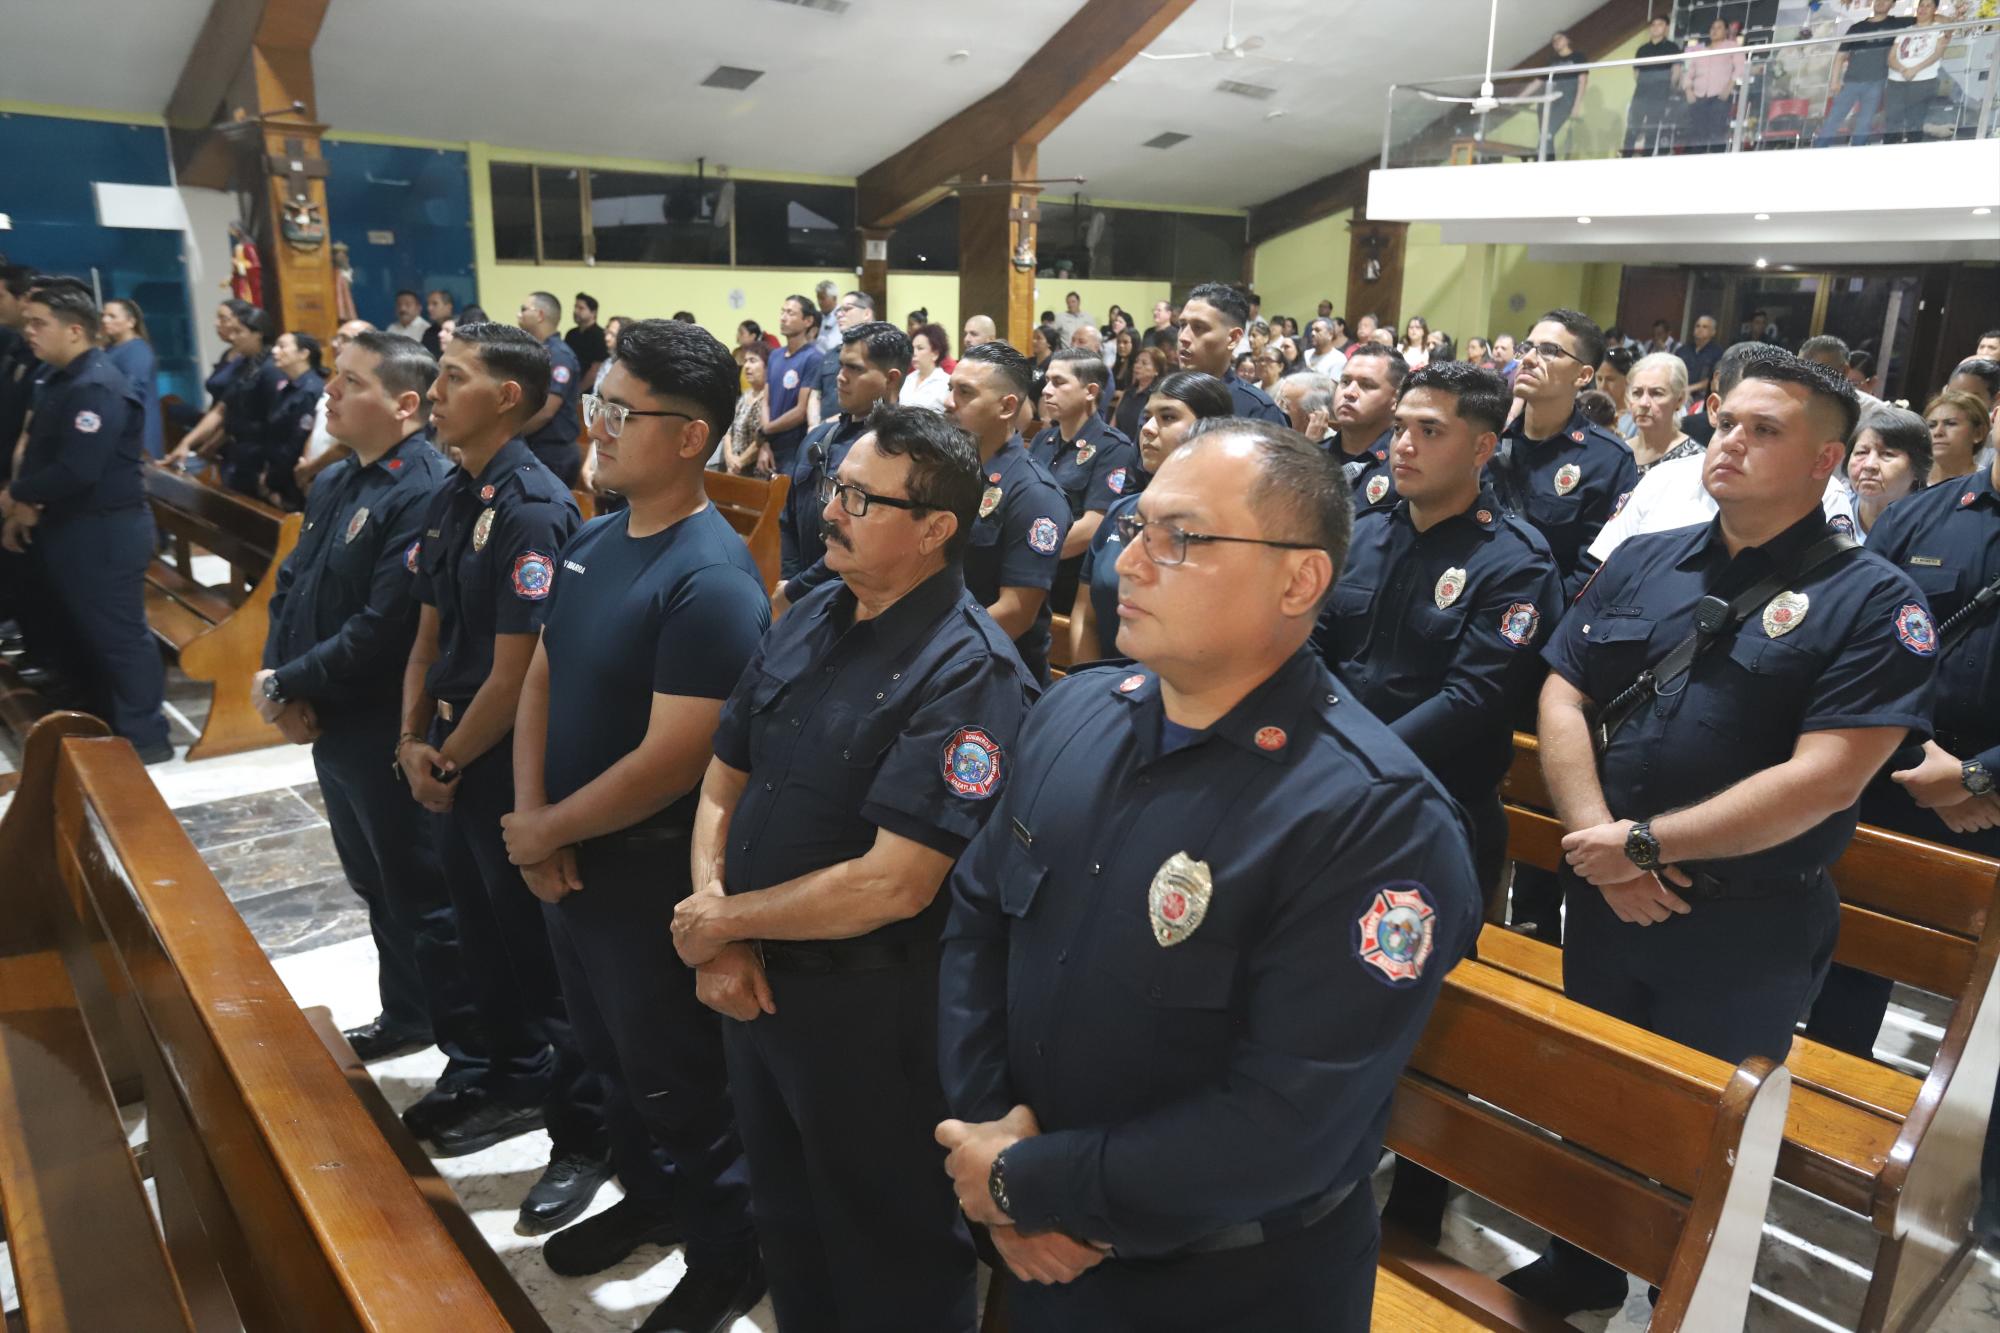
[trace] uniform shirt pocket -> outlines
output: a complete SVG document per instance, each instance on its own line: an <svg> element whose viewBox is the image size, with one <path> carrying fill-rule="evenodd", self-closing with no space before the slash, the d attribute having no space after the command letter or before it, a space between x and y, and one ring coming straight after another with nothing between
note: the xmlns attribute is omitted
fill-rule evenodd
<svg viewBox="0 0 2000 1333"><path fill-rule="evenodd" d="M1650 644L1655 621L1640 617L1604 616L1582 624L1580 632L1585 642L1584 663L1591 697L1601 703L1609 703L1611 695L1599 696L1602 691L1619 692L1635 681L1641 671L1652 665L1655 655Z"/></svg>
<svg viewBox="0 0 2000 1333"><path fill-rule="evenodd" d="M1905 565L1904 571L1923 593L1935 623L1941 623L1952 615L1965 601L1960 589L1961 578L1958 570L1944 567Z"/></svg>
<svg viewBox="0 0 2000 1333"><path fill-rule="evenodd" d="M1711 667L1709 688L1704 690L1699 721L1712 730L1738 740L1762 741L1781 745L1798 734L1820 665L1815 655L1804 648L1741 631L1723 649L1711 650L1724 660Z"/></svg>

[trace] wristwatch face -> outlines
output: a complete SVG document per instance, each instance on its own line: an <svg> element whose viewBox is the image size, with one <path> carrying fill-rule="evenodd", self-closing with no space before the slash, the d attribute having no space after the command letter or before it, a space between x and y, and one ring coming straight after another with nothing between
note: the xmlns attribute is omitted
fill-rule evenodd
<svg viewBox="0 0 2000 1333"><path fill-rule="evenodd" d="M1995 775L1982 764L1972 760L1964 765L1962 780L1966 789L1973 794L1981 796L1991 794L1995 789Z"/></svg>
<svg viewBox="0 0 2000 1333"><path fill-rule="evenodd" d="M266 698L275 702L282 702L282 689L276 675L266 677L264 682L263 691Z"/></svg>

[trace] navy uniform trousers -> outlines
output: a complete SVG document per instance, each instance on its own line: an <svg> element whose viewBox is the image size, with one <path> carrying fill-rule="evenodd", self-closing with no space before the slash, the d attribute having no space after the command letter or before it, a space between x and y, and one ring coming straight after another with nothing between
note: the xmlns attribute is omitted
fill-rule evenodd
<svg viewBox="0 0 2000 1333"><path fill-rule="evenodd" d="M731 1264L753 1245L748 1172L729 1094L719 1015L697 1001L694 971L680 961L671 940L674 906L690 893L688 836L628 833L587 841L576 850L583 889L542 907L570 1022L579 1048L603 1080L611 1160L626 1196L654 1211L682 1218L690 1262Z"/></svg>
<svg viewBox="0 0 2000 1333"><path fill-rule="evenodd" d="M511 732L459 773L451 811L434 819L441 865L457 921L462 954L478 1010L480 1036L491 1066L484 1086L497 1101L513 1107L543 1106L554 1153L573 1152L602 1159L606 1149L603 1087L583 1063L569 1022L540 903L508 859L500 819L514 810ZM440 747L455 727L441 718L433 723L429 744Z"/></svg>
<svg viewBox="0 0 2000 1333"><path fill-rule="evenodd" d="M34 528L29 549L38 577L59 668L82 688L90 710L107 720L115 733L141 748L168 743L168 726L163 712L164 668L158 646L147 623L144 604L145 572L154 555L155 528L148 508L142 506L44 521Z"/></svg>
<svg viewBox="0 0 2000 1333"><path fill-rule="evenodd" d="M377 953L382 1025L393 1032L436 1042L449 1061L441 1086L463 1086L483 1075L487 1059L479 1044L475 1008L459 949L458 930L430 826L432 818L413 798L385 756L393 753L400 727L396 704L320 709L321 737L313 744L313 758L334 847L347 879L366 905Z"/></svg>
<svg viewBox="0 0 2000 1333"><path fill-rule="evenodd" d="M818 974L772 967L767 973L777 1013L724 1025L731 1089L754 1177L757 1229L778 1322L786 1333L970 1333L976 1325L974 1251L933 1133L948 1113L938 1074L937 954L876 970ZM838 943L811 946L837 954Z"/></svg>

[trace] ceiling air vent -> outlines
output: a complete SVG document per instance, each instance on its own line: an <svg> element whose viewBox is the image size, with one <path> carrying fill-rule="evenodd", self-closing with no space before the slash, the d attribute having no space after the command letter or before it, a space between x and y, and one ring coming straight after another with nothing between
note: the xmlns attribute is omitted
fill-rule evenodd
<svg viewBox="0 0 2000 1333"><path fill-rule="evenodd" d="M777 2L801 8L818 11L836 16L846 13L851 7L850 0L777 0Z"/></svg>
<svg viewBox="0 0 2000 1333"><path fill-rule="evenodd" d="M744 90L763 76L763 71L723 65L717 67L708 77L703 80L701 86L731 90Z"/></svg>
<svg viewBox="0 0 2000 1333"><path fill-rule="evenodd" d="M1167 149L1186 141L1190 136L1186 134L1175 132L1164 132L1145 142L1141 146L1158 149Z"/></svg>
<svg viewBox="0 0 2000 1333"><path fill-rule="evenodd" d="M1277 90L1270 87L1231 80L1221 80L1216 87L1218 91L1259 101L1268 100L1276 95Z"/></svg>

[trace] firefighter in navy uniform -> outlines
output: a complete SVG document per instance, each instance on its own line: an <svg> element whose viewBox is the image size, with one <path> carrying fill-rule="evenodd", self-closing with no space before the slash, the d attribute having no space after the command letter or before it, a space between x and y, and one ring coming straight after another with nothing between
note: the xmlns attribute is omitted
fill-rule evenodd
<svg viewBox="0 0 2000 1333"><path fill-rule="evenodd" d="M0 507L0 545L13 554L29 553L37 605L45 611L61 675L79 689L86 703L151 764L174 757L163 708L164 670L144 612L145 572L153 557L155 530L144 489L143 399L95 342L101 315L88 289L71 279L41 283L28 293L24 308L25 341L49 371L32 411L23 452Z"/></svg>
<svg viewBox="0 0 2000 1333"><path fill-rule="evenodd" d="M1119 560L1125 616L1119 644L1138 661L1069 675L1031 713L997 808L954 872L941 987L942 1064L954 1117L937 1128L961 1208L987 1226L1011 1274L1009 1317L1019 1333L1328 1333L1369 1328L1379 1231L1368 1181L1379 1159L1392 1091L1447 972L1469 949L1481 915L1466 828L1451 800L1389 729L1349 696L1306 644L1341 557L1352 517L1348 491L1324 449L1288 430L1229 418L1202 424L1143 491Z"/></svg>
<svg viewBox="0 0 2000 1333"><path fill-rule="evenodd" d="M1049 599L1051 607L1073 607L1083 558L1109 507L1134 483L1138 457L1133 443L1099 417L1099 406L1110 393L1110 376L1100 354L1070 347L1055 353L1046 371L1041 398L1042 418L1052 423L1035 437L1028 449L1063 490L1068 500L1071 523L1064 539L1063 556Z"/></svg>
<svg viewBox="0 0 2000 1333"><path fill-rule="evenodd" d="M437 491L410 557L417 565L418 630L403 680L403 722L395 756L415 799L437 815L435 829L490 1068L476 1087L438 1090L405 1112L405 1121L441 1155L463 1155L545 1124L553 1144L550 1165L525 1198L518 1226L532 1234L566 1224L585 1209L608 1173L601 1086L584 1064L570 1029L540 906L508 858L500 820L515 809L510 733L555 573L556 554L577 528L579 513L566 487L538 461L518 433L551 393L549 351L524 331L491 323L459 326L431 391L436 441L460 459L460 469Z"/></svg>
<svg viewBox="0 0 2000 1333"><path fill-rule="evenodd" d="M1231 393L1237 417L1287 426L1284 412L1261 388L1239 379L1233 371L1233 354L1249 319L1249 302L1241 291L1226 284L1213 282L1195 286L1181 310L1176 348L1180 368L1209 374L1223 381Z"/></svg>
<svg viewBox="0 0 2000 1333"><path fill-rule="evenodd" d="M369 330L344 348L328 391L328 429L350 452L322 474L311 495L297 545L279 569L269 609L269 631L251 695L262 716L296 744L309 742L336 852L347 879L366 904L378 958L379 1015L345 1034L358 1055L372 1061L436 1042L448 1060L439 1084L448 1090L476 1083L485 1069L453 914L427 817L382 758L395 749L401 714L401 678L417 626L413 555L433 495L452 469L425 437L436 362L413 341Z"/></svg>
<svg viewBox="0 0 2000 1333"><path fill-rule="evenodd" d="M1562 953L1564 989L1574 999L1734 1064L1754 1054L1782 1062L1831 962L1840 902L1828 871L1854 833L1861 789L1902 743L1928 735L1938 634L1919 590L1899 569L1829 525L1820 506L1827 479L1841 466L1859 410L1853 388L1825 369L1786 355L1750 365L1722 405L1704 464L1704 485L1719 507L1712 523L1627 539L1599 569L1549 642L1537 732L1545 779L1565 833L1561 879L1569 892ZM1563 1314L1623 1303L1626 1275L1574 1246L1556 1240L1542 1258L1504 1279L1511 1288Z"/></svg>
<svg viewBox="0 0 2000 1333"><path fill-rule="evenodd" d="M1333 422L1337 430L1328 445L1353 491L1355 514L1391 507L1397 498L1389 454L1395 431L1393 412L1409 369L1397 350L1369 342L1352 347L1334 395Z"/></svg>
<svg viewBox="0 0 2000 1333"><path fill-rule="evenodd" d="M1015 738L1035 687L1020 659L963 581L959 567L985 483L973 441L927 407L882 407L848 455L828 496L829 561L838 575L778 619L723 711L694 833L695 895L678 906L673 930L681 957L700 970L703 999L724 1014L731 1089L749 1161L757 1225L777 1318L787 1333L970 1333L976 1327L974 1252L930 1134L946 1111L938 1079L938 956L945 876L1011 782Z"/></svg>
<svg viewBox="0 0 2000 1333"><path fill-rule="evenodd" d="M576 485L582 464L578 402L584 386L577 357L560 334L562 306L552 294L536 291L523 301L517 317L520 327L542 342L551 363L548 400L525 425L520 434L537 458L568 488Z"/></svg>

